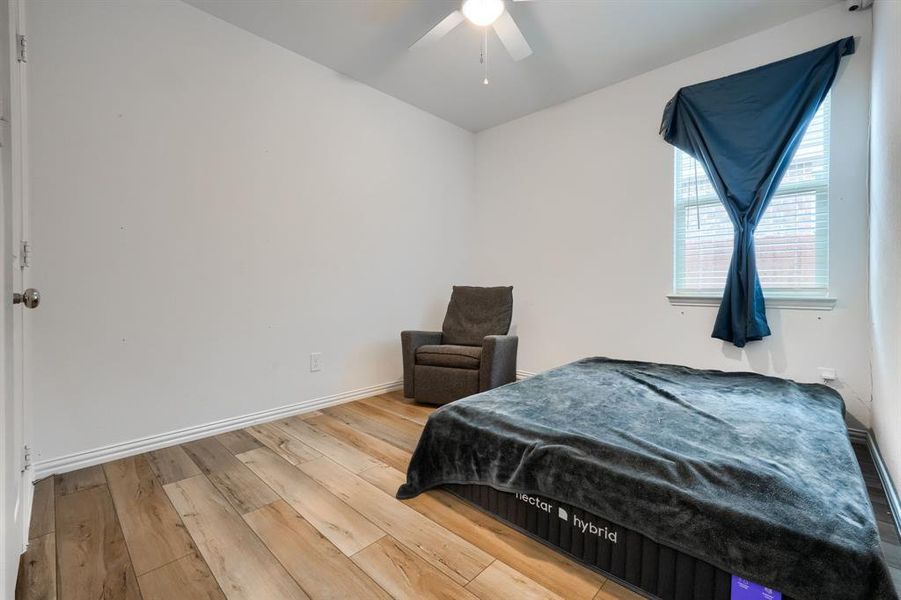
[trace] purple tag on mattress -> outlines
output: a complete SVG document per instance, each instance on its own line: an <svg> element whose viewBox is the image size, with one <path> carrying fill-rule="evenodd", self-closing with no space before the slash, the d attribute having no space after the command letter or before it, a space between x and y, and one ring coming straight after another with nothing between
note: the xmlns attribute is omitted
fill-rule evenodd
<svg viewBox="0 0 901 600"><path fill-rule="evenodd" d="M731 585L731 600L782 600L782 593L732 574Z"/></svg>

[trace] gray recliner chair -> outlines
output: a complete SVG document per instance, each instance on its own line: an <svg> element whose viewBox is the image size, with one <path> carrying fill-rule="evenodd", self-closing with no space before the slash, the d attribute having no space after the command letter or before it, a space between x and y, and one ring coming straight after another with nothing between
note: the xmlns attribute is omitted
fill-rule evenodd
<svg viewBox="0 0 901 600"><path fill-rule="evenodd" d="M515 381L516 375L516 361L518 337L507 335L511 323L513 306L512 287L482 287L454 286L441 332L417 331L401 331L404 378L404 395L417 401L432 404L443 404Z"/></svg>

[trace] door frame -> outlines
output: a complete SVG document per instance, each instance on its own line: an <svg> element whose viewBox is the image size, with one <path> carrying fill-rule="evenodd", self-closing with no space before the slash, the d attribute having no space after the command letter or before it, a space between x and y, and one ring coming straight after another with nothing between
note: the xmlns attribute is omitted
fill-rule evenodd
<svg viewBox="0 0 901 600"><path fill-rule="evenodd" d="M10 40L11 44L10 63L10 153L12 206L19 211L18 217L20 226L17 257L21 270L21 292L30 286L30 257L20 255L23 250L22 242L31 239L30 181L28 175L28 144L27 61L18 61L16 53L17 35L26 36L26 0L10 0ZM22 335L17 352L23 364L16 374L21 377L22 428L23 444L23 494L22 499L26 517L23 523L23 538L26 545L28 540L34 481L31 390L30 347L27 343L30 339L31 311L20 305L19 309L22 319Z"/></svg>
<svg viewBox="0 0 901 600"><path fill-rule="evenodd" d="M9 139L11 204L13 211L13 249L15 256L14 279L18 284L20 293L30 286L30 257L23 255L24 249L23 242L30 239L30 204L28 168L27 123L27 60L18 60L17 52L18 44L17 37L26 35L25 9L27 0L9 0L10 42L10 105L9 109L10 131ZM30 311L21 305L16 308L14 319L18 319L20 327L13 345L15 356L19 363L15 364L14 381L18 386L21 404L22 495L20 500L24 509L22 528L23 549L27 545L33 494L34 470L31 454L32 442L30 369L26 368L30 361L30 348L27 343L30 338Z"/></svg>
<svg viewBox="0 0 901 600"><path fill-rule="evenodd" d="M29 221L26 132L27 128L25 63L18 60L18 35L25 33L25 0L8 0L9 105L0 109L0 153L0 193L3 197L2 218L2 283L3 292L0 330L2 334L2 377L0 383L4 396L10 395L11 414L4 414L2 420L2 437L11 436L11 451L7 452L7 444L2 444L0 499L3 539L0 545L0 595L10 594L15 585L19 557L27 547L33 492L33 469L27 448L31 447L31 412L26 343L29 317L21 307L12 305L12 292L22 292L28 282L29 275L21 241L28 239ZM6 485L13 482L15 486L10 490Z"/></svg>

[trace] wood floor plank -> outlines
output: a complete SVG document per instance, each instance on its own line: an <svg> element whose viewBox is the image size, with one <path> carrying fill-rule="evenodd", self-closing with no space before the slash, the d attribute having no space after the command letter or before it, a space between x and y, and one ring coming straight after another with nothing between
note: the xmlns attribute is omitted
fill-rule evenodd
<svg viewBox="0 0 901 600"><path fill-rule="evenodd" d="M898 569L890 567L889 572L895 587L896 591L901 589L901 569Z"/></svg>
<svg viewBox="0 0 901 600"><path fill-rule="evenodd" d="M110 491L130 554L136 575L141 575L184 556L193 551L193 546L180 518L173 507L145 457L140 455L106 463L104 467Z"/></svg>
<svg viewBox="0 0 901 600"><path fill-rule="evenodd" d="M387 465L382 465L359 473L359 476L385 493L391 496L395 496L398 489L405 481L406 478L403 472ZM409 501L404 501L405 504L410 504Z"/></svg>
<svg viewBox="0 0 901 600"><path fill-rule="evenodd" d="M307 419L316 417L321 415L322 413L319 411L312 411L310 412L302 413L294 416L301 419Z"/></svg>
<svg viewBox="0 0 901 600"><path fill-rule="evenodd" d="M56 503L56 535L60 600L83 600L102 598L129 600L139 600L140 596L134 572L109 491L105 485L93 487L58 497Z"/></svg>
<svg viewBox="0 0 901 600"><path fill-rule="evenodd" d="M89 467L57 475L54 486L55 496L63 496L96 487L106 485L105 476L101 466L92 466Z"/></svg>
<svg viewBox="0 0 901 600"><path fill-rule="evenodd" d="M595 597L595 600L643 600L644 596L638 594L611 580L607 580L602 588Z"/></svg>
<svg viewBox="0 0 901 600"><path fill-rule="evenodd" d="M887 523L883 521L877 520L877 527L880 539L888 543L899 544L899 537L894 523Z"/></svg>
<svg viewBox="0 0 901 600"><path fill-rule="evenodd" d="M221 471L209 473L207 476L211 482L232 504L241 513L245 513L266 505L278 499L277 495L257 477L243 468L234 467Z"/></svg>
<svg viewBox="0 0 901 600"><path fill-rule="evenodd" d="M441 405L428 404L419 402L414 398L409 398L405 396L403 390L399 389L400 390L391 391L380 395L380 396L394 401L400 403L413 405L421 408L426 411L433 412L438 409Z"/></svg>
<svg viewBox="0 0 901 600"><path fill-rule="evenodd" d="M38 538L55 531L55 506L54 477L50 476L36 482L34 488L31 518L29 526L29 539L33 539Z"/></svg>
<svg viewBox="0 0 901 600"><path fill-rule="evenodd" d="M278 493L285 501L333 544L346 555L351 555L384 536L384 532L354 509L333 495L321 485L267 448L262 448L238 455L240 459Z"/></svg>
<svg viewBox="0 0 901 600"><path fill-rule="evenodd" d="M303 599L307 597L293 579L243 520L232 506L206 478L201 475L164 486L165 490L189 531L197 547L228 600L273 599Z"/></svg>
<svg viewBox="0 0 901 600"><path fill-rule="evenodd" d="M232 431L223 433L214 437L233 454L237 454L255 449L261 447L261 443L253 436L248 432L242 429Z"/></svg>
<svg viewBox="0 0 901 600"><path fill-rule="evenodd" d="M200 469L188 455L181 446L173 446L146 453L146 456L151 467L162 485L201 475Z"/></svg>
<svg viewBox="0 0 901 600"><path fill-rule="evenodd" d="M179 559L138 577L139 586L143 596L143 600L170 600L174 599L207 600L225 600L225 595L203 559L196 550Z"/></svg>
<svg viewBox="0 0 901 600"><path fill-rule="evenodd" d="M397 430L401 434L406 435L417 441L421 433L424 424L415 422L397 412L404 409L398 408L392 410L369 403L361 401L357 401L340 405L337 407L343 407L360 413L374 421L380 422L386 426ZM400 404L397 406L405 406Z"/></svg>
<svg viewBox="0 0 901 600"><path fill-rule="evenodd" d="M320 459L302 464L297 467L383 530L462 585L466 584L492 562L494 558L450 531L438 525L361 478L327 459Z"/></svg>
<svg viewBox="0 0 901 600"><path fill-rule="evenodd" d="M386 537L353 556L354 562L392 596L398 600L475 600L476 597L445 574L390 537Z"/></svg>
<svg viewBox="0 0 901 600"><path fill-rule="evenodd" d="M30 539L26 551L20 560L20 569L16 583L15 600L53 600L57 599L56 558L55 536L52 532Z"/></svg>
<svg viewBox="0 0 901 600"><path fill-rule="evenodd" d="M217 440L212 437L183 444L184 449L210 481L240 513L246 513L278 500L278 495Z"/></svg>
<svg viewBox="0 0 901 600"><path fill-rule="evenodd" d="M378 585L335 546L284 501L278 501L243 516L245 520L309 596L315 600L342 600L347 598L362 599L385 599L390 598Z"/></svg>
<svg viewBox="0 0 901 600"><path fill-rule="evenodd" d="M521 533L445 491L434 490L411 499L403 503L518 571L525 574L547 589L563 597L586 600L593 598L605 581L604 577ZM386 493L393 494L406 478L404 474L392 468L384 466L365 471L359 475Z"/></svg>
<svg viewBox="0 0 901 600"><path fill-rule="evenodd" d="M897 544L883 542L880 544L886 563L891 567L901 569L901 547Z"/></svg>
<svg viewBox="0 0 901 600"><path fill-rule="evenodd" d="M413 451L420 437L422 428L418 425L407 420L372 406L358 403L353 403L326 408L323 412L337 418L358 429L381 439L409 452Z"/></svg>
<svg viewBox="0 0 901 600"><path fill-rule="evenodd" d="M332 436L321 431L304 420L293 417L285 420L279 421L275 424L285 432L347 468L353 472L358 472L382 464L378 460L346 443Z"/></svg>
<svg viewBox="0 0 901 600"><path fill-rule="evenodd" d="M424 426L430 414L436 409L436 408L413 402L406 403L388 395L381 395L360 400L358 403L366 404L387 411L400 417L411 421L421 427Z"/></svg>
<svg viewBox="0 0 901 600"><path fill-rule="evenodd" d="M563 600L561 596L554 594L531 579L505 564L497 560L466 586L468 590L483 600L491 600L504 597L513 598L520 600Z"/></svg>
<svg viewBox="0 0 901 600"><path fill-rule="evenodd" d="M263 446L267 447L289 462L295 465L322 457L321 453L303 443L295 437L288 434L283 430L271 424L248 427L249 433L255 437Z"/></svg>
<svg viewBox="0 0 901 600"><path fill-rule="evenodd" d="M410 453L391 444L352 427L344 422L331 416L324 414L318 417L307 419L308 423L321 431L339 439L378 460L399 470L406 471L411 457Z"/></svg>
<svg viewBox="0 0 901 600"><path fill-rule="evenodd" d="M184 443L181 447L198 467L203 474L208 474L213 472L226 470L234 466L236 462L240 462L235 458L233 454L218 441L214 437L210 437Z"/></svg>

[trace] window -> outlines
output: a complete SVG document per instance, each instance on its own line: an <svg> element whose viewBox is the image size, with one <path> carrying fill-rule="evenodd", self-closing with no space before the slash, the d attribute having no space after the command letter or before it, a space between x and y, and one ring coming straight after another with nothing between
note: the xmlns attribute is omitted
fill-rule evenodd
<svg viewBox="0 0 901 600"><path fill-rule="evenodd" d="M766 294L775 297L824 297L828 290L829 176L829 147L830 99L828 95L811 122L778 189L759 224L755 234L756 259L760 280ZM715 193L701 165L677 148L675 160L675 249L674 294L681 296L713 296L722 294L733 247L733 227L725 210Z"/></svg>

